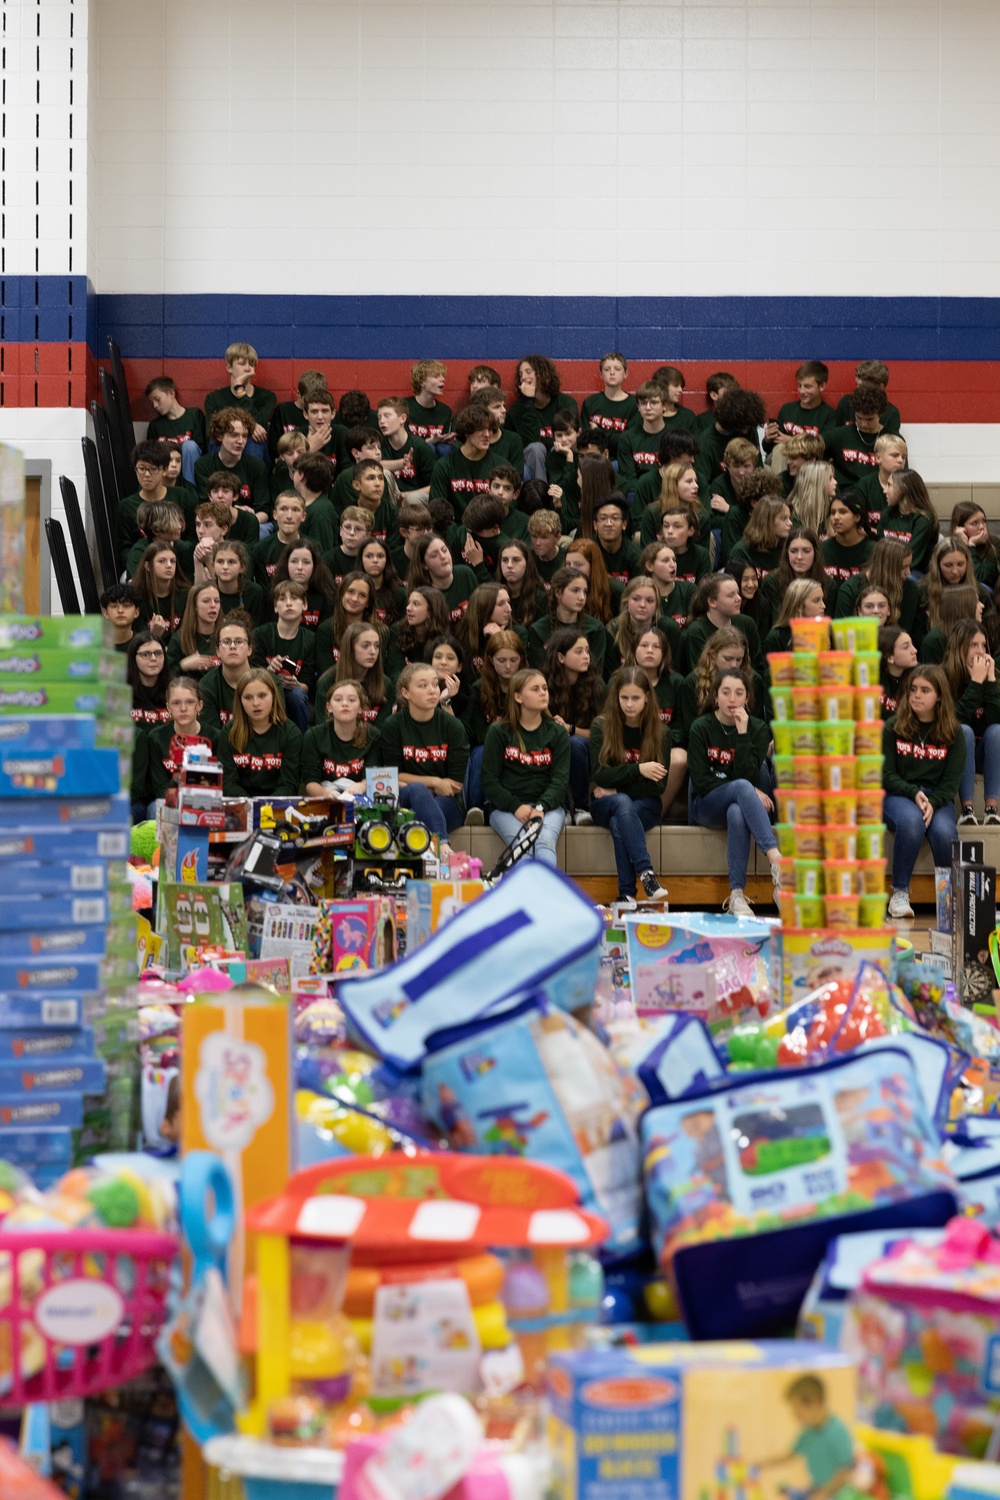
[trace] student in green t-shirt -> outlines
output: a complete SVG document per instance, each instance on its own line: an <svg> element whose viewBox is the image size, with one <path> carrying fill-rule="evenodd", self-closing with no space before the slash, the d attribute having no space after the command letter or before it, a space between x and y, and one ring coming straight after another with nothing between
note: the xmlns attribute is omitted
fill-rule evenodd
<svg viewBox="0 0 1000 1500"><path fill-rule="evenodd" d="M287 718L275 680L267 670L251 669L239 680L233 702L233 716L226 739L221 742L221 758L224 770L224 789L227 795L253 797L299 795L302 734Z"/></svg>
<svg viewBox="0 0 1000 1500"><path fill-rule="evenodd" d="M901 542L911 551L911 571L920 577L924 574L939 537L939 522L927 488L921 476L914 470L904 470L890 474L886 498L886 507L881 516L879 531L881 537Z"/></svg>
<svg viewBox="0 0 1000 1500"><path fill-rule="evenodd" d="M827 456L834 465L838 478L842 485L856 486L860 480L875 473L879 466L875 445L879 435L884 431L884 416L887 403L884 390L878 385L861 385L849 398L853 408L853 417L850 423L827 429L824 435Z"/></svg>
<svg viewBox="0 0 1000 1500"><path fill-rule="evenodd" d="M611 833L618 880L618 901L634 908L637 882L642 886L644 901L667 900L667 891L660 886L647 847L646 832L660 824L662 796L666 788L671 752L670 732L661 722L650 677L641 666L624 666L611 676L603 711L591 724L590 758L594 789L591 806L594 823Z"/></svg>
<svg viewBox="0 0 1000 1500"><path fill-rule="evenodd" d="M297 395L294 400L278 402L272 415L269 431L269 443L271 454L277 457L281 438L291 433L305 434L308 429L308 420L305 413L306 397L314 390L327 390L327 377L319 370L307 370L300 375L297 382Z"/></svg>
<svg viewBox="0 0 1000 1500"><path fill-rule="evenodd" d="M822 435L827 429L837 425L836 414L823 398L829 378L829 369L822 361L807 361L798 367L795 373L799 400L781 405L776 421L768 421L765 427L765 441L768 446L778 445L783 447L791 437L807 433Z"/></svg>
<svg viewBox="0 0 1000 1500"><path fill-rule="evenodd" d="M136 518L139 506L144 502L172 500L165 481L165 476L169 461L169 451L165 442L155 440L145 440L132 449L131 459L140 488L136 493L122 498L118 503L116 519L120 562L124 562L131 549L141 539Z"/></svg>
<svg viewBox="0 0 1000 1500"><path fill-rule="evenodd" d="M214 474L224 471L233 475L239 481L240 503L256 514L258 522L270 523L270 497L267 470L263 462L248 452L251 418L239 407L230 406L214 412L209 422L209 439L218 445L218 451L204 454L195 464L195 481L199 499L210 499L210 480Z"/></svg>
<svg viewBox="0 0 1000 1500"><path fill-rule="evenodd" d="M312 454L308 452L297 457L291 470L294 490L305 505L305 515L300 526L300 534L315 541L324 554L332 550L337 540L337 514L329 493L334 481L334 466L323 454Z"/></svg>
<svg viewBox="0 0 1000 1500"><path fill-rule="evenodd" d="M553 440L552 419L558 410L577 411L577 403L572 397L561 392L559 372L554 363L543 355L530 355L522 358L517 365L515 398L507 414L506 426L519 435L523 445L526 476L544 480L546 456Z"/></svg>
<svg viewBox="0 0 1000 1500"><path fill-rule="evenodd" d="M558 864L556 846L566 818L565 805L569 788L570 747L568 731L549 713L549 689L543 672L535 667L516 672L509 683L506 716L492 724L486 732L482 765L483 795L491 807L490 826L509 845L527 824L538 820L542 823L530 856L556 869Z"/></svg>
<svg viewBox="0 0 1000 1500"><path fill-rule="evenodd" d="M307 452L320 454L329 459L336 469L339 455L339 430L334 426L335 405L333 395L324 387L315 387L308 392L304 400L304 415L306 424L304 434Z"/></svg>
<svg viewBox="0 0 1000 1500"><path fill-rule="evenodd" d="M622 490L627 495L636 488L639 480L658 467L660 437L666 429L664 413L664 390L657 382L651 380L641 384L636 393L640 422L629 428L618 444L618 472Z"/></svg>
<svg viewBox="0 0 1000 1500"><path fill-rule="evenodd" d="M702 473L707 473L709 485L722 471L722 459L727 444L734 437L743 436L756 445L758 441L758 429L765 424L766 410L763 399L757 392L746 390L738 386L729 386L720 393L712 415L713 420L704 424L697 433L700 451Z"/></svg>
<svg viewBox="0 0 1000 1500"><path fill-rule="evenodd" d="M407 402L397 397L387 397L379 400L376 416L381 437L380 454L383 470L393 475L399 490L414 501L425 500L429 497L430 478L436 462L435 450L423 439L409 432L407 424Z"/></svg>
<svg viewBox="0 0 1000 1500"><path fill-rule="evenodd" d="M400 805L413 811L417 817L439 841L440 852L447 858L451 854L450 835L461 824L464 816L461 794L469 757L468 736L460 720L440 706L441 689L437 670L428 663L412 663L404 667L397 681L397 712L383 722L381 751L385 765L399 768Z"/></svg>
<svg viewBox="0 0 1000 1500"><path fill-rule="evenodd" d="M563 564L560 545L562 530L560 516L553 510L538 510L528 516L528 535L535 565L542 585L546 590L550 589L553 576Z"/></svg>
<svg viewBox="0 0 1000 1500"><path fill-rule="evenodd" d="M768 817L774 810L771 798L756 785L768 750L770 731L767 725L749 715L747 706L748 692L747 678L739 671L719 670L713 682L710 711L692 723L688 747L688 770L692 792L691 822L697 826L726 829L730 895L722 908L734 916L753 916L753 912L744 892L752 838L770 862L774 891L780 888L777 842Z"/></svg>
<svg viewBox="0 0 1000 1500"><path fill-rule="evenodd" d="M618 440L628 427L637 421L639 413L635 398L623 390L629 364L624 355L615 351L607 354L601 359L599 369L603 390L585 398L581 409L582 421L592 429L602 431L609 439L609 457L617 458Z"/></svg>
<svg viewBox="0 0 1000 1500"><path fill-rule="evenodd" d="M855 368L856 390L842 397L836 409L836 425L841 426L851 423L854 410L853 398L859 388L864 385L876 385L886 394L890 376L889 368L883 361L873 359L861 361ZM887 398L886 405L882 414L883 429L890 432L899 433L901 421L899 410Z"/></svg>
<svg viewBox="0 0 1000 1500"><path fill-rule="evenodd" d="M359 680L347 678L330 683L325 700L325 718L304 735L301 764L305 795L313 797L329 796L330 783L337 783L340 790L361 795L366 791L365 765L379 765L380 732L363 717L370 704Z"/></svg>
<svg viewBox="0 0 1000 1500"><path fill-rule="evenodd" d="M205 414L211 437L211 420L218 412L235 407L242 409L250 422L247 443L250 456L265 464L267 457L268 428L276 405L274 392L254 386L254 379L258 359L256 350L249 343L238 341L229 345L225 354L225 361L230 384L207 394L205 402Z"/></svg>
<svg viewBox="0 0 1000 1500"><path fill-rule="evenodd" d="M446 383L447 367L436 359L419 360L412 368L410 374L413 394L406 402L406 422L411 434L429 444L441 456L446 455L454 437L452 430L452 409L440 399Z"/></svg>
<svg viewBox="0 0 1000 1500"><path fill-rule="evenodd" d="M303 621L307 603L307 589L290 578L273 585L271 596L276 621L256 628L254 635L254 665L267 667L281 687L289 716L303 734L309 727L309 700L316 680L316 636L314 631L305 627Z"/></svg>
<svg viewBox="0 0 1000 1500"><path fill-rule="evenodd" d="M829 577L841 583L862 570L869 559L875 543L866 530L866 504L856 490L850 489L838 495L831 501L827 521L829 534L822 544L825 569Z"/></svg>
<svg viewBox="0 0 1000 1500"><path fill-rule="evenodd" d="M694 412L681 404L686 384L685 376L679 368L671 365L662 365L652 372L650 380L659 386L663 394L663 413L666 430L690 432L697 419Z"/></svg>
<svg viewBox="0 0 1000 1500"><path fill-rule="evenodd" d="M156 415L147 427L146 440L170 440L180 445L182 462L181 473L188 484L194 485L194 468L196 460L205 452L207 445L206 426L203 414L198 407L185 408L178 402L176 385L171 377L164 375L153 378L146 387L145 395Z"/></svg>
<svg viewBox="0 0 1000 1500"><path fill-rule="evenodd" d="M153 541L166 541L171 544L178 558L179 568L190 577L193 570L193 550L190 543L186 543L181 540L184 528L184 518L179 506L171 500L142 502L136 513L136 522L140 533L139 540L134 544L125 560L125 572L130 578L138 566L146 547Z"/></svg>

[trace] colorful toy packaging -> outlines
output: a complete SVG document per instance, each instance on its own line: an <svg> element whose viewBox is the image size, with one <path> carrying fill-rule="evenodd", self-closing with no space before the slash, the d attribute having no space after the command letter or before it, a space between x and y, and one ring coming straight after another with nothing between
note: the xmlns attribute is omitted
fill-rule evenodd
<svg viewBox="0 0 1000 1500"><path fill-rule="evenodd" d="M864 963L874 964L888 977L892 970L895 933L890 928L788 930L776 928L771 947L773 969L772 982L783 1006L787 1006L827 981L854 977Z"/></svg>
<svg viewBox="0 0 1000 1500"><path fill-rule="evenodd" d="M371 895L345 900L319 902L314 934L313 955L309 970L313 975L378 970L395 961L397 950L395 906L389 898Z"/></svg>
<svg viewBox="0 0 1000 1500"><path fill-rule="evenodd" d="M594 1035L568 1014L533 997L514 1010L430 1037L422 1074L422 1097L425 1113L440 1126L453 1149L536 1160L564 1170L577 1186L583 1205L608 1218L616 1251L637 1246L642 1202L638 1142L634 1122L636 1103L634 1087Z"/></svg>
<svg viewBox="0 0 1000 1500"><path fill-rule="evenodd" d="M864 1270L860 1292L851 1297L842 1343L859 1358L859 1396L862 1416L876 1425L929 1434L942 1451L981 1458L1000 1415L1000 1244L983 1227L968 1219L955 1219L934 1243L908 1241Z"/></svg>
<svg viewBox="0 0 1000 1500"><path fill-rule="evenodd" d="M954 1210L956 1182L941 1156L940 1140L927 1111L910 1056L888 1045L883 1051L859 1052L797 1071L765 1074L648 1109L641 1123L647 1197L655 1246L676 1284L686 1326L693 1337L768 1335L793 1319L832 1235L857 1230L944 1223Z"/></svg>
<svg viewBox="0 0 1000 1500"><path fill-rule="evenodd" d="M682 1011L702 1018L712 1030L732 1025L745 1015L766 1016L772 1007L770 942L775 928L769 923L748 918L734 918L722 915L685 913L668 917L628 915L624 920L633 1003L639 1015L657 1015L670 1011Z"/></svg>
<svg viewBox="0 0 1000 1500"><path fill-rule="evenodd" d="M485 887L481 880L428 881L412 880L407 882L406 917L407 952L414 952L420 947L449 920L484 893Z"/></svg>
<svg viewBox="0 0 1000 1500"><path fill-rule="evenodd" d="M653 1344L637 1348L558 1354L551 1360L548 1387L551 1410L549 1433L554 1465L554 1491L559 1500L623 1500L763 1500L787 1481L786 1494L808 1494L842 1474L849 1481L854 1462L850 1427L854 1419L855 1377L850 1358L824 1346L764 1341L760 1343Z"/></svg>

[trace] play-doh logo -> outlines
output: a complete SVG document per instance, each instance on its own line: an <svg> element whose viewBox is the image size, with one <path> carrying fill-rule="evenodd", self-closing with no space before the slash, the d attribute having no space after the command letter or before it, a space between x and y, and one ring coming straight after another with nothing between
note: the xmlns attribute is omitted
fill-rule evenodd
<svg viewBox="0 0 1000 1500"><path fill-rule="evenodd" d="M614 1378L590 1382L581 1387L580 1400L587 1405L604 1408L651 1408L676 1400L680 1390L676 1382L657 1377L635 1376Z"/></svg>
<svg viewBox="0 0 1000 1500"><path fill-rule="evenodd" d="M496 1066L496 1058L481 1051L474 1051L461 1055L459 1063L465 1077L470 1081L485 1076Z"/></svg>
<svg viewBox="0 0 1000 1500"><path fill-rule="evenodd" d="M839 957L846 958L850 957L853 951L849 944L842 939L831 938L818 941L810 947L810 956L819 957Z"/></svg>
<svg viewBox="0 0 1000 1500"><path fill-rule="evenodd" d="M206 1038L201 1045L195 1082L195 1094L200 1106L202 1130L209 1145L220 1151L246 1149L261 1125L272 1115L274 1108L274 1092L267 1074L267 1059L263 1049L255 1043L231 1038L223 1033L214 1033Z"/></svg>

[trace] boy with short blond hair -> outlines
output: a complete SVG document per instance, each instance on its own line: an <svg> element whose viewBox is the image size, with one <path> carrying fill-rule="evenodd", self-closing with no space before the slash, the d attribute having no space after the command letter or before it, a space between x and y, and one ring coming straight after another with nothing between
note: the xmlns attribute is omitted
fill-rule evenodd
<svg viewBox="0 0 1000 1500"><path fill-rule="evenodd" d="M242 410L248 419L249 427L247 445L251 456L263 462L266 457L269 424L276 406L275 393L253 385L258 361L257 352L249 343L238 341L229 345L225 353L225 362L229 379L228 385L211 392L206 397L204 411L211 430L211 419L219 412L234 407Z"/></svg>
<svg viewBox="0 0 1000 1500"><path fill-rule="evenodd" d="M760 463L760 454L757 445L744 438L733 438L725 447L722 460L723 470L711 484L709 495L709 507L713 514L713 519L724 518L730 508L740 503L736 487L740 479Z"/></svg>
<svg viewBox="0 0 1000 1500"><path fill-rule="evenodd" d="M346 507L339 519L339 544L324 555L324 560L333 575L338 588L347 573L360 569L360 552L364 543L372 534L372 512L363 504Z"/></svg>
<svg viewBox="0 0 1000 1500"><path fill-rule="evenodd" d="M428 498L430 479L437 456L429 444L408 430L408 401L397 397L384 397L379 402L375 413L380 435L380 452L383 470L393 475L400 492L421 500Z"/></svg>
<svg viewBox="0 0 1000 1500"><path fill-rule="evenodd" d="M146 386L145 395L156 415L147 427L146 440L172 440L180 446L182 458L182 474L187 483L194 483L194 464L208 446L204 415L198 407L183 408L178 399L176 384L170 376L162 375L153 378Z"/></svg>
<svg viewBox="0 0 1000 1500"><path fill-rule="evenodd" d="M217 544L228 538L233 526L230 498L221 498L198 503L195 514L195 522L197 541L194 547L193 556L194 563L206 573Z"/></svg>
<svg viewBox="0 0 1000 1500"><path fill-rule="evenodd" d="M279 437L275 446L275 462L269 481L269 492L273 517L273 506L277 496L292 487L292 468L297 457L307 452L306 438L303 432L296 429L285 432Z"/></svg>
<svg viewBox="0 0 1000 1500"><path fill-rule="evenodd" d="M599 429L609 436L609 455L616 459L618 441L628 428L639 421L639 412L635 397L624 391L624 383L628 369L628 362L624 355L612 350L601 358L599 370L603 391L586 396L581 408L582 422L593 429Z"/></svg>
<svg viewBox="0 0 1000 1500"><path fill-rule="evenodd" d="M890 377L889 367L881 360L870 359L859 362L855 369L855 391L846 394L840 399L835 414L837 426L851 425L854 414L854 397L862 386L875 385L886 393ZM886 394L886 406L880 416L883 431L899 434L901 420L898 408L889 402Z"/></svg>
<svg viewBox="0 0 1000 1500"><path fill-rule="evenodd" d="M907 468L908 450L906 442L900 434L882 431L876 438L873 451L878 466L875 470L861 478L855 487L866 503L868 526L872 535L878 535L878 527L887 504L887 488L891 476Z"/></svg>
<svg viewBox="0 0 1000 1500"><path fill-rule="evenodd" d="M407 425L412 434L435 446L446 445L452 434L452 412L450 407L439 399L444 389L447 372L446 366L438 360L426 359L417 362L411 369L411 385L414 394L407 400Z"/></svg>
<svg viewBox="0 0 1000 1500"><path fill-rule="evenodd" d="M805 463L821 461L825 456L825 440L819 433L803 432L790 437L781 445L785 461L785 470L783 474L784 494L789 494L800 471Z"/></svg>
<svg viewBox="0 0 1000 1500"><path fill-rule="evenodd" d="M300 529L306 514L305 503L293 489L286 489L275 498L273 515L275 528L273 536L261 541L254 550L253 559L255 580L267 591L285 548L300 540Z"/></svg>
<svg viewBox="0 0 1000 1500"><path fill-rule="evenodd" d="M217 452L204 454L195 465L195 481L198 495L201 500L210 498L209 480L220 471L227 471L238 480L239 504L258 521L269 522L270 497L266 465L248 452L249 435L252 430L252 418L241 407L229 406L215 411L209 423L209 439L219 445Z"/></svg>
<svg viewBox="0 0 1000 1500"><path fill-rule="evenodd" d="M553 510L537 510L528 517L528 532L537 571L544 587L548 591L551 586L551 578L562 565L563 557L560 545L562 534L562 524L558 513Z"/></svg>

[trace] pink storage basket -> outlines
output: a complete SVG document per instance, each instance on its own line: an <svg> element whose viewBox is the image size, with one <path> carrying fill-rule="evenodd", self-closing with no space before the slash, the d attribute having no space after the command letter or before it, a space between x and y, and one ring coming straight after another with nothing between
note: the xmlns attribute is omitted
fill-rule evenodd
<svg viewBox="0 0 1000 1500"><path fill-rule="evenodd" d="M178 1249L177 1236L155 1231L94 1228L65 1231L0 1232L0 1408L86 1397L130 1380L156 1362L155 1343L165 1319L171 1263Z"/></svg>

